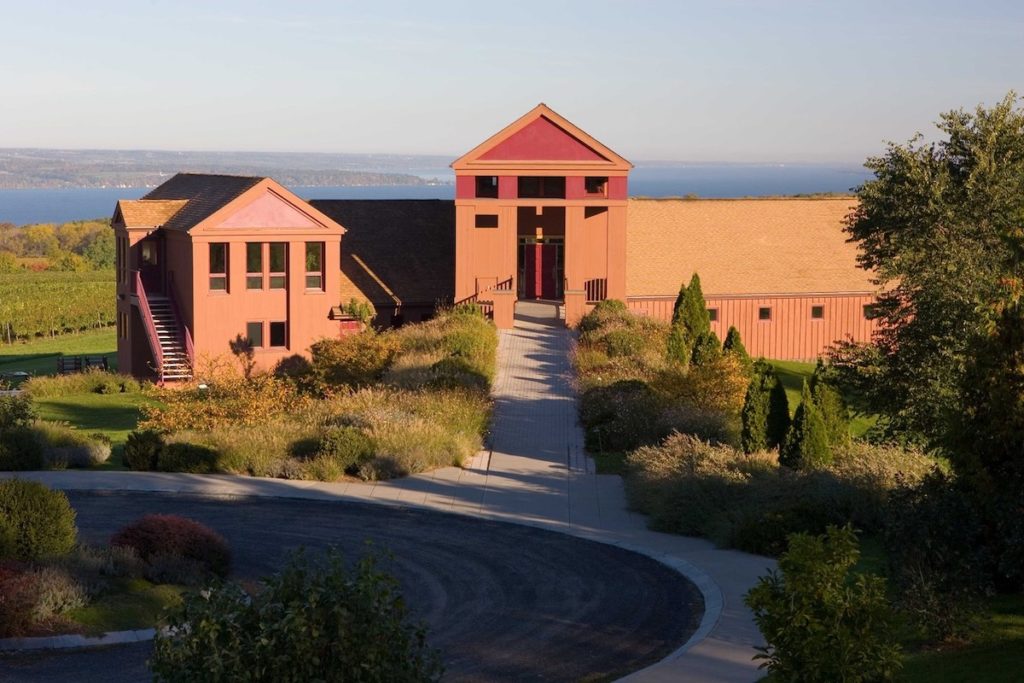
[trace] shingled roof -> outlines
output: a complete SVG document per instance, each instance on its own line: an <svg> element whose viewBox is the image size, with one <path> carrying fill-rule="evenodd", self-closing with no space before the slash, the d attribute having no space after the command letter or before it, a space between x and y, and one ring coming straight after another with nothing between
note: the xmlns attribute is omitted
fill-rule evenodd
<svg viewBox="0 0 1024 683"><path fill-rule="evenodd" d="M688 282L693 272L699 273L705 296L728 295L876 291L871 274L856 264L857 246L847 242L842 222L855 206L852 198L829 199L660 200L630 199L627 211L627 295L635 296L676 294L682 282Z"/></svg>
<svg viewBox="0 0 1024 683"><path fill-rule="evenodd" d="M189 200L165 200L141 199L139 200L120 200L117 205L117 211L123 224L129 227L158 227L163 225L183 207Z"/></svg>
<svg viewBox="0 0 1024 683"><path fill-rule="evenodd" d="M202 221L263 180L261 177L190 173L179 173L174 176L144 196L142 200L188 200L186 205L177 212L162 226L166 229L188 231Z"/></svg>
<svg viewBox="0 0 1024 683"><path fill-rule="evenodd" d="M309 204L346 227L345 238L341 244L341 295L343 302L351 297L366 298L377 305L431 305L438 301L451 300L455 293L455 202L440 200L310 200Z"/></svg>
<svg viewBox="0 0 1024 683"><path fill-rule="evenodd" d="M454 202L442 200L310 200L311 205L347 229L342 245L342 277L341 294L343 302L351 297L365 298L376 305L431 305L439 301L450 300L454 294L455 222Z"/></svg>

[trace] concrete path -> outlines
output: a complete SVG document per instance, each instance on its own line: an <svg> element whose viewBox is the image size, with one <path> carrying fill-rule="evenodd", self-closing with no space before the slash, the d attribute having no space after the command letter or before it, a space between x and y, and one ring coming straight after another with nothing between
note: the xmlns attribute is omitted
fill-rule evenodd
<svg viewBox="0 0 1024 683"><path fill-rule="evenodd" d="M263 479L234 476L123 472L58 472L18 473L58 488L90 490L141 490L223 495L266 496L365 501L431 508L546 528L612 544L652 556L684 573L703 591L706 611L701 626L689 642L663 661L626 678L630 682L691 681L752 681L762 677L752 660L754 646L763 642L741 596L774 564L772 560L735 551L721 550L704 540L647 531L643 517L628 511L621 478L614 475L597 475L583 448L583 434L577 423L568 354L573 336L553 319L553 306L519 303L515 329L500 332L498 374L494 388L495 410L490 450L479 454L466 469L447 468L390 482L372 483L330 483Z"/></svg>

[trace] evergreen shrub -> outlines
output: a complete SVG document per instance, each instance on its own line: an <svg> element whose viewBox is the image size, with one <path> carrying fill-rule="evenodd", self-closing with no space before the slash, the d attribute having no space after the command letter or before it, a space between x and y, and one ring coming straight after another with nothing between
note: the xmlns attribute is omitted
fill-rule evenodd
<svg viewBox="0 0 1024 683"><path fill-rule="evenodd" d="M71 551L77 540L76 514L64 493L52 490L39 483L25 480L12 479L0 482L0 519L6 519L11 530L4 534L9 538L13 537L13 543L8 543L9 558L25 561L33 561L43 558L64 556Z"/></svg>

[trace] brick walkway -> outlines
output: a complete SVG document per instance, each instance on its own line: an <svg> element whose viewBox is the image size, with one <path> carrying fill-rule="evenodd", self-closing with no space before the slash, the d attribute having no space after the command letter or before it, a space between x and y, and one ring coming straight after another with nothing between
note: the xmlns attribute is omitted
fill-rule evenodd
<svg viewBox="0 0 1024 683"><path fill-rule="evenodd" d="M578 425L569 358L572 336L554 317L555 308L543 304L519 303L515 329L500 332L498 373L494 388L495 408L490 447L476 456L466 469L448 468L382 483L292 481L221 475L197 475L139 472L64 471L17 474L34 478L57 488L99 490L142 490L220 495L247 495L359 501L418 506L548 528L638 551L676 568L699 586L705 598L705 615L697 634L678 651L660 663L630 676L628 681L754 681L762 676L750 658L762 640L741 597L773 563L765 558L717 548L705 540L657 533L646 529L644 517L628 511L621 478L616 475L597 475L583 448L583 434Z"/></svg>

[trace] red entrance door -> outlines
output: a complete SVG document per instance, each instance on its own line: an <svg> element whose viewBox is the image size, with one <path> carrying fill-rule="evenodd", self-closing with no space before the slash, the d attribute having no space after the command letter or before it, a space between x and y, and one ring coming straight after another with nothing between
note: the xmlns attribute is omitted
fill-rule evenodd
<svg viewBox="0 0 1024 683"><path fill-rule="evenodd" d="M553 299L557 298L556 275L558 247L553 244L525 244L524 249L524 298L531 299Z"/></svg>

